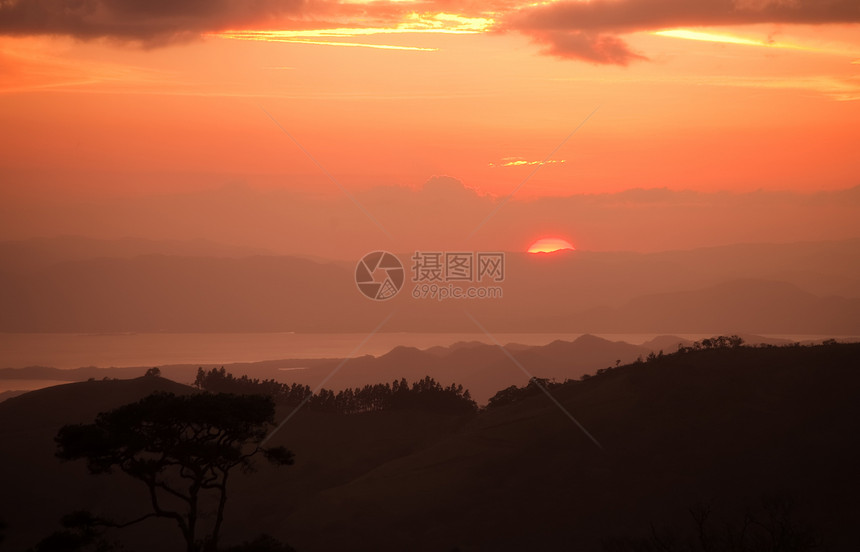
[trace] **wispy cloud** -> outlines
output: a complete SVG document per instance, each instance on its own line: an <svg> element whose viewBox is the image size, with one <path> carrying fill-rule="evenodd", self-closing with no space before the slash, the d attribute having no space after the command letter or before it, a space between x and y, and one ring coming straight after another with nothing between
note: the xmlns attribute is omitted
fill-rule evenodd
<svg viewBox="0 0 860 552"><path fill-rule="evenodd" d="M291 38L279 35L277 31L232 31L234 32L219 33L218 37L229 39L271 42L281 42L305 44L334 46L351 47L360 47L376 49L414 51L437 51L437 48L366 43L327 40L315 40L295 38Z"/></svg>
<svg viewBox="0 0 860 552"><path fill-rule="evenodd" d="M497 163L488 162L488 166L493 167L506 167L529 166L559 164L564 164L567 160L547 160L543 161L537 160L527 160L521 157L507 157L502 159Z"/></svg>
<svg viewBox="0 0 860 552"><path fill-rule="evenodd" d="M722 43L763 46L773 46L776 44L765 41L758 41L726 34L697 31L692 31L684 29L674 29L653 32L655 35L682 39Z"/></svg>
<svg viewBox="0 0 860 552"><path fill-rule="evenodd" d="M493 20L485 17L468 17L447 13L425 14L411 13L404 16L402 20L383 26L342 27L309 29L255 30L229 30L209 35L228 39L273 42L284 42L399 50L426 51L436 51L438 48L348 41L340 40L384 35L445 34L474 34L485 32L493 26Z"/></svg>
<svg viewBox="0 0 860 552"><path fill-rule="evenodd" d="M684 29L657 30L653 34L658 36L708 42L754 46L778 49L786 49L846 56L852 56L857 55L857 51L840 50L832 48L828 48L783 42L775 40L771 37L764 39L756 39L723 32L709 32Z"/></svg>

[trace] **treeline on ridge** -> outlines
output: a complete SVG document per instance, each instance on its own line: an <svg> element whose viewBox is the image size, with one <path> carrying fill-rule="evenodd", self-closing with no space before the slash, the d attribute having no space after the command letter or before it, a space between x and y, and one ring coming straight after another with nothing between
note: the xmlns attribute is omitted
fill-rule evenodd
<svg viewBox="0 0 860 552"><path fill-rule="evenodd" d="M736 335L726 336L722 335L694 342L689 347L679 343L677 352L666 354L662 351L649 353L646 358L641 356L628 366L636 366L674 360L687 356L701 354L706 355L726 351L737 351L735 352L775 349L789 349L801 347L836 347L841 345L834 339L826 339L819 345L812 345L802 346L798 343L789 344L778 346L767 344L747 345L742 338ZM595 374L583 374L579 380L566 379L562 382L547 378L531 377L526 385L521 387L513 385L499 391L488 400L487 408L494 408L512 404L564 385L574 385L592 378L602 376L618 368L622 367L619 360L616 365L596 370Z"/></svg>
<svg viewBox="0 0 860 552"><path fill-rule="evenodd" d="M323 388L315 394L308 385L280 383L273 379L260 380L243 375L237 378L222 367L207 371L199 367L194 386L202 390L215 393L258 394L271 397L276 404L295 407L300 405L311 411L345 414L353 414L391 410L419 409L450 413L465 413L477 411L477 404L471 397L469 391L458 384L452 384L446 388L429 376L410 384L404 378L388 383L367 384L362 387L349 388L336 392Z"/></svg>

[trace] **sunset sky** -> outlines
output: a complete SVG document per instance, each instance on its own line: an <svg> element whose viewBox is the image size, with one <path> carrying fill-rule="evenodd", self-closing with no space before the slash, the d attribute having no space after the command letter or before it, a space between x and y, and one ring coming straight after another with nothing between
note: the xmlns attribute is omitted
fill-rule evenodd
<svg viewBox="0 0 860 552"><path fill-rule="evenodd" d="M813 216L813 230L797 231L798 210L809 194L834 193L860 185L860 4L855 0L631 0L519 3L509 0L468 1L202 0L7 0L0 3L0 192L4 206L0 240L57 234L209 238L277 248L277 240L251 236L246 225L236 234L207 232L191 217L186 227L93 219L89 210L134 201L146 206L162 198L206 209L230 194L279 194L318 206L319 217L334 217L329 201L361 220L349 195L380 208L406 209L412 198L373 201L369 196L425 193L421 206L433 204L427 182L449 182L442 189L487 201L462 228L472 228L510 192L514 212L549 197L599 197L639 188L719 199L715 214L736 200L761 216L740 215L763 233L734 235L729 241L860 237L854 204L835 197ZM590 241L566 226L561 236L579 247L646 250L712 244L723 229L716 221L702 239L672 242L667 229L628 241L604 228L583 228ZM570 222L563 213L531 215L544 226L485 245L518 249ZM794 210L767 209L758 194L793 194ZM321 242L337 237L335 220ZM284 212L261 216L303 216ZM410 248L405 238L394 247Z"/></svg>

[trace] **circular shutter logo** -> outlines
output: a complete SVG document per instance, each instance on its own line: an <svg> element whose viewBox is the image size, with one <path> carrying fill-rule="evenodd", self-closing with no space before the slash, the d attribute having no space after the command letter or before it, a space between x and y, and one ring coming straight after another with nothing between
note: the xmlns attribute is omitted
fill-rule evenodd
<svg viewBox="0 0 860 552"><path fill-rule="evenodd" d="M404 284L405 275L403 266L398 258L389 252L381 251L377 251L366 254L356 265L355 280L358 288L364 295L373 300L382 301L390 299L398 293Z"/></svg>

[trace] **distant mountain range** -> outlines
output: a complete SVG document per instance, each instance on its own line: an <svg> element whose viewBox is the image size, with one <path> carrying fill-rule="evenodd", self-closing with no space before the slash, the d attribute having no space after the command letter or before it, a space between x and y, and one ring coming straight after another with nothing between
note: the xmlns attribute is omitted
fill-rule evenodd
<svg viewBox="0 0 860 552"><path fill-rule="evenodd" d="M412 281L391 302L373 302L359 293L354 282L354 263L284 256L258 255L254 251L202 242L99 241L67 239L0 243L0 332L252 332L275 331L324 332L368 332L394 311L384 331L476 331L465 311L493 332L791 333L860 335L860 240L790 244L754 244L650 254L575 252L540 255L508 252L502 299L436 301L411 297ZM411 251L400 255L409 275Z"/></svg>
<svg viewBox="0 0 860 552"><path fill-rule="evenodd" d="M304 552L335 550L415 551L638 550L632 545L656 537L698 543L699 527L691 514L709 510L704 532L719 538L744 529L767 540L769 528L794 542L817 542L822 550L858 550L860 539L856 530L860 419L860 343L808 347L713 349L673 355L607 370L588 379L551 388L556 404L539 392L502 406L463 416L418 410L345 415L300 411L271 440L296 452L295 466L233 477L225 521L225 545L268 533ZM64 424L91 422L96 414L159 391L191 394L192 389L155 376L136 379L82 382L35 391L0 403L0 518L7 524L5 548L22 551L58 528L60 516L83 508L126 520L145 513L149 499L143 488L122 474L90 476L83 462L62 463L54 456L56 431ZM170 521L151 520L139 526L109 533L110 539L122 541L130 552L179 549L178 533ZM472 354L476 349L467 345L441 354ZM552 344L546 351L574 348L574 344ZM571 418L588 430L602 448L590 440ZM607 548L608 543L627 543L628 548ZM415 354L401 349L392 356Z"/></svg>
<svg viewBox="0 0 860 552"><path fill-rule="evenodd" d="M461 342L448 347L435 347L423 350L412 347L398 347L379 357L368 355L350 359L289 359L247 363L225 364L227 371L237 376L246 375L253 378L274 380L285 383L298 383L316 388L320 385L335 391L378 383L389 383L396 379L418 380L428 375L446 385L454 382L464 385L479 404L484 404L497 391L512 385L524 386L531 377L545 378L560 382L581 377L601 369L647 357L650 353L678 351L679 346L690 346L690 341L676 336L664 335L640 345L585 335L573 341L558 340L543 346L529 346L512 343L505 346L507 353L497 346L476 342ZM113 368L83 367L75 369L61 369L38 366L17 369L7 368L0 369L0 379L14 387L14 380L83 381L90 379L120 378L125 379L141 376L149 367L133 367ZM200 365L186 365L159 366L163 376L182 382L192 382ZM744 334L745 341L752 344L786 344L787 340L771 339ZM204 370L222 365L203 365Z"/></svg>
<svg viewBox="0 0 860 552"><path fill-rule="evenodd" d="M228 245L201 239L195 240L154 240L141 238L99 239L76 236L65 236L52 238L35 238L27 240L9 241L0 241L0 257L4 271L24 272L47 267L63 262L102 258L120 258L127 259L145 255L160 255L206 257L243 257L272 253L264 249Z"/></svg>

